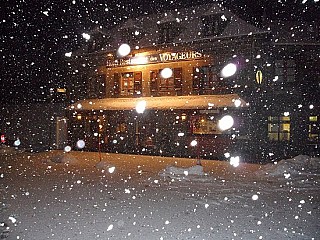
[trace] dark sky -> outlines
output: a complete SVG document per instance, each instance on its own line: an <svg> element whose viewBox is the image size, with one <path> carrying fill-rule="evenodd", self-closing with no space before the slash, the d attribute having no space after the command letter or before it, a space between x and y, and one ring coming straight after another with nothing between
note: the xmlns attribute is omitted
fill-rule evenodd
<svg viewBox="0 0 320 240"><path fill-rule="evenodd" d="M204 0L191 0L187 1L179 0L133 0L106 1L90 0L41 0L22 0L18 1L12 0L2 0L0 11L1 22L0 27L1 36L0 40L1 48L1 72L0 77L1 83L0 98L2 102L15 101L33 101L46 99L50 87L62 86L64 82L65 71L63 60L64 54L76 48L83 41L81 34L97 26L111 27L127 18L147 13L161 12L165 9L177 8L212 2L221 2L228 8L242 18L258 26L264 10L270 19L280 19L304 21L316 21L320 13L318 0L264 0L228 0L224 1Z"/></svg>

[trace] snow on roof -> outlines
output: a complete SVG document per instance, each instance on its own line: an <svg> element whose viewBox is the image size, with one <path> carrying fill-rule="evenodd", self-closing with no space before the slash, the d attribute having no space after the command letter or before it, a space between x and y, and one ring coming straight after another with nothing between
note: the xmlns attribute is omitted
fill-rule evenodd
<svg viewBox="0 0 320 240"><path fill-rule="evenodd" d="M167 11L162 14L154 14L144 15L140 17L128 19L125 23L120 24L109 30L108 35L112 37L108 45L104 47L104 51L114 51L119 45L119 38L124 41L122 31L128 28L136 28L143 29L144 33L141 37L131 43L139 48L151 46L159 44L158 40L159 38L159 23L168 22L174 22L180 26L181 33L173 39L173 43L185 43L205 39L215 39L223 37L242 36L266 33L266 31L258 28L241 19L233 13L226 9L215 3L211 4L205 4L193 7L172 10ZM203 34L203 17L216 14L223 17L227 23L225 29L219 35L205 36Z"/></svg>
<svg viewBox="0 0 320 240"><path fill-rule="evenodd" d="M236 16L232 16L230 19L230 24L227 25L225 29L220 36L226 36L224 37L230 36L228 37L243 35L249 35L266 32L267 31L263 31L254 26L249 24L245 21L241 19Z"/></svg>
<svg viewBox="0 0 320 240"><path fill-rule="evenodd" d="M168 12L167 14L166 12L159 22L161 23L172 22L176 21L176 16L173 16L175 15L171 12Z"/></svg>
<svg viewBox="0 0 320 240"><path fill-rule="evenodd" d="M82 110L134 110L139 102L144 101L146 102L146 109L162 110L179 109L206 109L226 107L236 107L235 104L238 103L240 104L236 106L243 107L247 106L247 103L236 94L227 94L225 95L208 95L186 96L175 96L153 97L129 98L115 98L93 99L82 100L75 103L68 107L69 110L77 109Z"/></svg>

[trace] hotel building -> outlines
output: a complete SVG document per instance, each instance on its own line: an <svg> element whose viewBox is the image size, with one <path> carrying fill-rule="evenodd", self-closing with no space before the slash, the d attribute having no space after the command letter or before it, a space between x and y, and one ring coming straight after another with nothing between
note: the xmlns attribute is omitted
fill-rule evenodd
<svg viewBox="0 0 320 240"><path fill-rule="evenodd" d="M214 159L241 155L244 160L249 161L263 160L297 154L318 154L319 136L319 32L314 24L303 24L290 26L272 23L262 29L246 22L228 10L217 4L208 4L129 19L108 31L99 27L87 35L86 43L66 60L70 68L68 94L72 104L67 109L69 144L75 147L78 140L84 140L87 150L205 158ZM305 28L312 29L315 34L306 40L302 33ZM283 33L298 31L291 38Z"/></svg>

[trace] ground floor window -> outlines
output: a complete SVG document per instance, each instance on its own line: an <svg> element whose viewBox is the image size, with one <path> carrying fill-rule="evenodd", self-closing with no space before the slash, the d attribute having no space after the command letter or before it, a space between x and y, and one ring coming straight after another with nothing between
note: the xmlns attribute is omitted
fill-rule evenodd
<svg viewBox="0 0 320 240"><path fill-rule="evenodd" d="M199 114L201 115L192 116L191 121L191 130L193 134L221 134L221 132L219 129L217 124L218 120L216 116L212 114Z"/></svg>
<svg viewBox="0 0 320 240"><path fill-rule="evenodd" d="M319 118L318 116L309 116L309 120L308 133L308 137L310 141L315 142L319 140L320 129Z"/></svg>
<svg viewBox="0 0 320 240"><path fill-rule="evenodd" d="M268 119L268 136L269 140L274 141L289 141L290 139L290 116L269 116Z"/></svg>

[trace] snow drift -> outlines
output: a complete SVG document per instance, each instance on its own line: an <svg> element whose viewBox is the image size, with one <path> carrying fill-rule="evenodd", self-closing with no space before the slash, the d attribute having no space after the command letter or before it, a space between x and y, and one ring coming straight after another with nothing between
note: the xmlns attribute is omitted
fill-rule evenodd
<svg viewBox="0 0 320 240"><path fill-rule="evenodd" d="M288 159L284 159L277 162L266 164L266 165L262 167L261 171L258 172L258 174L263 174L275 177L282 177L284 176L285 178L301 176L306 175L316 175L320 174L320 158L313 158L309 156L305 155L298 155L298 156Z"/></svg>

